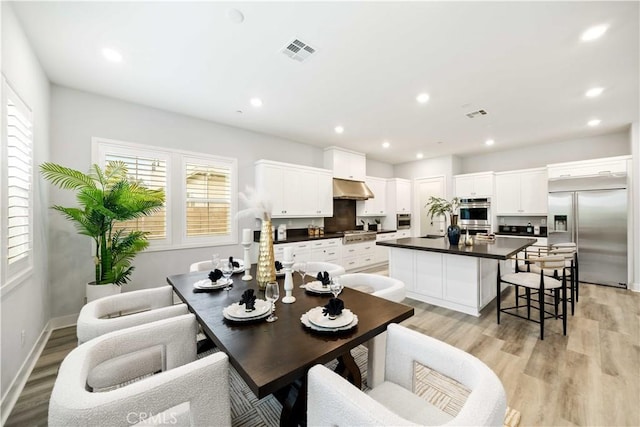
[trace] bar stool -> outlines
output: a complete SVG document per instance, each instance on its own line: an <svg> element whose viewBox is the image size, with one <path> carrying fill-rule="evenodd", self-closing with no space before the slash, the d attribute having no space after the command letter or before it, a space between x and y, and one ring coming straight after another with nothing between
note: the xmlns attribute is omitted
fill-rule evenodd
<svg viewBox="0 0 640 427"><path fill-rule="evenodd" d="M535 322L540 324L540 339L544 340L544 325L545 319L562 317L563 325L563 335L567 335L567 306L565 262L565 257L561 255L549 255L551 256L531 257L526 262L534 263L539 269L539 273L515 271L517 272L501 275L499 263L498 265L497 282L497 323L500 324L500 317L501 313L509 314L527 320ZM515 306L507 307L501 307L501 283L525 287L527 306L527 317L517 312L520 308L517 295ZM545 290L553 290L555 313L550 313L545 310ZM545 273L545 270L563 270L561 281ZM538 307L532 306L531 290L538 291ZM531 317L531 308L539 310L539 320ZM562 303L562 315L558 314L557 308L560 299ZM561 298L558 292L562 293Z"/></svg>

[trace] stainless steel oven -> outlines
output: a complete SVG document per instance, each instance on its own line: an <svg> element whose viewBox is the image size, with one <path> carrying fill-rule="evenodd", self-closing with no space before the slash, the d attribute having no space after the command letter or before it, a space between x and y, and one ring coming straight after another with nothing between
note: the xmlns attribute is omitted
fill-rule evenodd
<svg viewBox="0 0 640 427"><path fill-rule="evenodd" d="M459 224L461 228L475 229L482 228L491 228L491 202L490 198L480 198L476 199L460 199L459 216Z"/></svg>
<svg viewBox="0 0 640 427"><path fill-rule="evenodd" d="M411 214L405 213L401 214L397 214L397 229L410 229L411 227Z"/></svg>

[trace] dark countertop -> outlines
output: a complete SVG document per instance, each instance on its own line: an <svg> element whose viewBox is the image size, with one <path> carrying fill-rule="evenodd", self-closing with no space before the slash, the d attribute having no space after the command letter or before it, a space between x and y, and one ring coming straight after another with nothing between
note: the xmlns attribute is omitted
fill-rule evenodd
<svg viewBox="0 0 640 427"><path fill-rule="evenodd" d="M292 243L308 241L314 241L327 239L338 238L343 238L343 232L336 232L334 233L326 233L322 236L316 237L310 237L307 235L299 235L287 236L286 240L273 241L274 245L288 243ZM377 234L396 232L398 230L378 230ZM258 242L260 238L254 238L254 242Z"/></svg>
<svg viewBox="0 0 640 427"><path fill-rule="evenodd" d="M541 233L537 235L533 234L534 233L518 232L507 232L499 231L501 232L497 232L493 233L496 235L503 236L518 236L522 237L541 238L546 238L548 234L544 233L545 234Z"/></svg>
<svg viewBox="0 0 640 427"><path fill-rule="evenodd" d="M417 238L413 237L379 242L375 244L382 246L417 250L483 258L504 260L527 247L536 243L536 239L525 239L504 237L493 242L476 242L471 246L451 246L446 238L431 239L427 238Z"/></svg>

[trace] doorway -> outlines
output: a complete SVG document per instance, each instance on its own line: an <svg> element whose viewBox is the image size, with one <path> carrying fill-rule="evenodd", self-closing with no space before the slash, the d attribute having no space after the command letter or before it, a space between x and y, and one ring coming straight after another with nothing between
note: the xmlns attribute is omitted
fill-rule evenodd
<svg viewBox="0 0 640 427"><path fill-rule="evenodd" d="M414 180L414 198L416 205L414 210L418 215L418 221L414 221L418 226L418 233L413 235L421 236L430 235L444 235L446 226L446 218L442 216L440 217L431 219L427 213L428 209L426 205L431 196L438 197L445 197L445 176L436 176L438 177L420 178Z"/></svg>

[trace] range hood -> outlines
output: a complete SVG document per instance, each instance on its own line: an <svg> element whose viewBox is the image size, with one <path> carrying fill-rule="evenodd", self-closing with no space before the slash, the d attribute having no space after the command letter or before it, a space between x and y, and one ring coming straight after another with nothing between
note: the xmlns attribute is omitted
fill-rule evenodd
<svg viewBox="0 0 640 427"><path fill-rule="evenodd" d="M334 178L333 181L333 199L360 200L366 200L370 198L374 198L374 195L365 183L361 181L356 181Z"/></svg>

